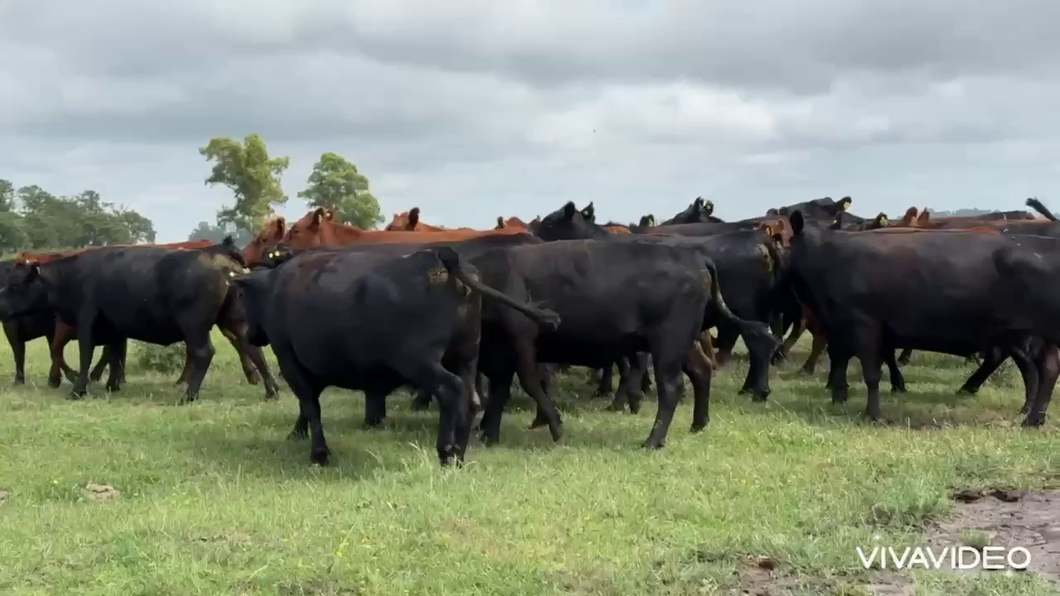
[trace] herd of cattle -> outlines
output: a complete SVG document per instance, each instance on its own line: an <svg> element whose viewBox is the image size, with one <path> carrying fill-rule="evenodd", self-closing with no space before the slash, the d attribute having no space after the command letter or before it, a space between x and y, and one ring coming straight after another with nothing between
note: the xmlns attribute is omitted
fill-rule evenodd
<svg viewBox="0 0 1060 596"><path fill-rule="evenodd" d="M813 334L813 351L803 368L810 373L826 348L831 364L828 383L834 403L848 399L846 372L851 357L860 359L867 391L866 416L878 419L881 366L886 363L894 391L906 391L899 365L916 349L981 359L980 367L960 389L973 394L1005 359L1012 358L1025 381L1024 425L1041 426L1060 368L1060 222L1036 198L1026 201L1038 214L1019 211L937 219L911 207L900 221L852 216L848 197L819 199L768 211L765 216L726 223L713 215L714 203L698 198L672 218L657 225L649 214L637 225L597 224L593 204L579 210L573 203L533 222L499 218L495 230L447 229L419 222L419 209L397 215L384 231L370 231L334 221L329 210L318 208L292 224L275 217L240 251L229 238L218 244L202 241L164 245L89 247L58 253L22 253L0 264L0 317L15 357L15 383L24 383L25 342L47 336L51 349L50 385L58 388L65 373L78 400L108 367L107 391L116 391L123 384L127 338L160 345L185 342L185 401L195 400L215 352L209 336L215 324L237 350L249 383L264 381L266 399L279 391L260 348L270 345L300 409L290 438L311 438L310 461L326 465L329 455L321 424L320 393L329 385L365 392L365 425L378 427L386 416L386 396L404 385L416 389L415 408L439 402L437 452L442 464L463 461L476 409L484 410L479 429L487 445L499 440L501 418L515 377L538 406L531 428L547 426L554 440L562 438L562 420L548 392L555 366L583 366L602 371L598 394L612 393L612 370L618 367L619 381L612 408L637 411L653 376L658 398L656 418L644 447L663 446L687 375L693 391L693 433L707 426L712 371L726 362L740 336L748 349L749 370L741 392L760 402L770 395L769 367L783 359L803 331ZM76 337L80 363L76 372L63 361L63 346ZM93 367L94 347L104 346L101 360Z"/></svg>

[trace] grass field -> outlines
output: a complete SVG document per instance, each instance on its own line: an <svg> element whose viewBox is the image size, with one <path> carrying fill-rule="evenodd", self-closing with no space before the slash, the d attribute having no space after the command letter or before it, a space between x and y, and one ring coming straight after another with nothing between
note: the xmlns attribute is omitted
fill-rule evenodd
<svg viewBox="0 0 1060 596"><path fill-rule="evenodd" d="M902 573L862 570L854 547L919 545L935 520L952 514L951 491L971 487L1051 487L1060 475L1060 438L1055 417L1038 431L1018 428L1021 384L1011 363L991 379L976 398L953 395L972 367L959 359L916 352L906 371L910 394L884 397L885 426L860 421L865 396L858 365L851 366L852 400L842 407L830 406L821 372L813 379L796 374L805 352L773 374L773 396L765 405L735 394L747 367L741 358L715 376L710 425L703 434L689 434L691 403L682 402L665 450L648 453L638 447L649 431L656 404L649 402L638 416L605 412L608 400L594 400L581 368L560 380L558 391L567 436L554 446L546 429L526 430L533 415L529 399L517 393L495 449L473 443L464 469L439 470L433 448L436 412L411 413L408 394L393 395L386 429L362 431L363 397L330 389L322 401L333 465L325 469L308 465L308 444L286 441L297 407L286 387L278 401L263 403L263 389L246 385L231 347L216 336L217 354L198 403L179 407L174 378L137 371L135 347L130 347L128 385L118 395L90 385L90 400L67 402L68 382L59 391L45 386L47 355L40 340L31 345L26 387L8 389L13 370L6 341L0 354L0 592L16 594L604 594L725 594L753 588L775 594L1052 594L1056 589L1037 573L994 572L976 576L936 570ZM754 565L756 556L775 559L772 573ZM88 483L103 485L103 501L83 489Z"/></svg>

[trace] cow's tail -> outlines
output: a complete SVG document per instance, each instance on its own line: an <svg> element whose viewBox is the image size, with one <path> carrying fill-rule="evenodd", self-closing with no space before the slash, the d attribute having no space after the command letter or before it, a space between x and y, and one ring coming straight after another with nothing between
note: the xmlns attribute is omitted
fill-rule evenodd
<svg viewBox="0 0 1060 596"><path fill-rule="evenodd" d="M770 332L769 328L766 324L756 321L747 321L736 316L728 307L722 295L716 266L712 260L708 258L704 260L704 265L710 276L710 294L720 317L736 326L749 348L753 350L755 346L760 346L770 355L780 346L780 340Z"/></svg>
<svg viewBox="0 0 1060 596"><path fill-rule="evenodd" d="M480 293L523 313L540 325L553 329L558 328L561 320L559 314L547 309L537 308L531 305L520 302L493 288L482 283L476 276L468 275L461 266L459 254L450 247L442 246L433 249L439 259L451 275L471 289Z"/></svg>
<svg viewBox="0 0 1060 596"><path fill-rule="evenodd" d="M1036 198L1028 198L1026 201L1026 205L1030 207L1054 223L1058 221L1057 217L1042 203Z"/></svg>

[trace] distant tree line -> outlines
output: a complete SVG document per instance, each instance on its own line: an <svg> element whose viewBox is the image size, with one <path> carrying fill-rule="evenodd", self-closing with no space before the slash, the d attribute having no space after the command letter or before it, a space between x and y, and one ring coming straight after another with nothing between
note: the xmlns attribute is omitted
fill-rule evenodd
<svg viewBox="0 0 1060 596"><path fill-rule="evenodd" d="M154 242L156 235L152 222L134 210L104 201L96 191L86 190L74 196L56 196L35 185L16 188L11 181L0 179L0 249L5 251L76 247L90 245L96 246L145 242Z"/></svg>
<svg viewBox="0 0 1060 596"><path fill-rule="evenodd" d="M35 185L17 187L11 182L0 178L0 251L51 249L155 242L156 234L152 221L128 207L104 201L96 191L86 190L74 196L56 196ZM289 163L288 157L270 157L264 142L258 134L249 134L241 141L217 136L198 151L213 165L205 184L226 186L233 192L235 202L219 209L214 222L201 221L189 236L189 240L206 239L218 242L230 234L240 247L251 240L267 218L274 214L274 207L285 204L288 198L282 189L281 178ZM324 207L333 211L336 220L368 229L376 228L384 220L378 201L370 192L368 179L360 173L355 165L336 153L325 152L313 167L305 188L296 194L313 208Z"/></svg>

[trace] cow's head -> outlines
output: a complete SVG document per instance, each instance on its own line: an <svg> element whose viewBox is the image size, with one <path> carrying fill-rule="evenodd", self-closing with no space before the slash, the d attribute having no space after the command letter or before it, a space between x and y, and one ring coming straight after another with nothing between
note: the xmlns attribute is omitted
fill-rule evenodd
<svg viewBox="0 0 1060 596"><path fill-rule="evenodd" d="M6 268L5 274L0 281L0 321L47 309L49 305L48 300L47 284L42 273L40 264L34 261L16 261Z"/></svg>
<svg viewBox="0 0 1060 596"><path fill-rule="evenodd" d="M642 227L655 227L655 220L654 215L648 214L641 217L638 224Z"/></svg>
<svg viewBox="0 0 1060 596"><path fill-rule="evenodd" d="M242 250L242 260L245 266L252 267L260 263L265 252L282 240L286 232L286 223L284 217L278 216L267 221L263 227L258 233Z"/></svg>
<svg viewBox="0 0 1060 596"><path fill-rule="evenodd" d="M535 226L530 230L545 241L584 239L607 237L607 233L604 229L596 225L585 217L584 210L580 212L572 202L568 202L564 207L546 216ZM589 212L594 218L594 213Z"/></svg>
<svg viewBox="0 0 1060 596"><path fill-rule="evenodd" d="M293 249L307 249L327 245L324 241L328 226L336 225L333 221L333 213L326 208L318 207L301 218L290 226L282 241Z"/></svg>
<svg viewBox="0 0 1060 596"><path fill-rule="evenodd" d="M395 213L390 223L383 229L387 231L416 231L419 221L420 209L414 206L410 211L401 213Z"/></svg>

